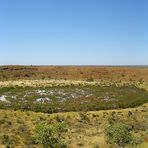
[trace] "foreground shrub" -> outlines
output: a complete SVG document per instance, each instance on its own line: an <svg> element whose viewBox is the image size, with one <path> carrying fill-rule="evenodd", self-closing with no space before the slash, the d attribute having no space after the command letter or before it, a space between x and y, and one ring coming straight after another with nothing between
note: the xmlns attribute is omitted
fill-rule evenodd
<svg viewBox="0 0 148 148"><path fill-rule="evenodd" d="M57 123L49 125L48 125L45 123L41 123L36 126L36 138L38 142L42 144L44 148L65 148L67 147L65 142L63 138L63 133L67 131L65 123L61 122L63 123Z"/></svg>
<svg viewBox="0 0 148 148"><path fill-rule="evenodd" d="M123 148L127 145L135 146L142 143L142 138L136 137L131 134L131 131L128 125L121 123L116 123L112 124L105 129L106 139L108 144L109 143L115 145L118 147Z"/></svg>
<svg viewBox="0 0 148 148"><path fill-rule="evenodd" d="M106 134L107 142L111 144L114 144L119 147L123 147L131 142L131 135L128 129L127 125L119 123L115 123L117 124L112 124L106 128L105 132Z"/></svg>

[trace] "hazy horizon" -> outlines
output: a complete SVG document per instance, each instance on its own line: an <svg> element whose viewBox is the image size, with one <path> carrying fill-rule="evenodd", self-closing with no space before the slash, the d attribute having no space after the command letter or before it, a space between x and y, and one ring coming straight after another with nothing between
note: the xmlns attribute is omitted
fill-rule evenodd
<svg viewBox="0 0 148 148"><path fill-rule="evenodd" d="M49 64L45 65L39 65L41 64L35 65L26 65L28 64L24 65L26 64L23 65L19 64L17 65L13 64L9 65L5 64L1 65L0 63L0 66L29 66L27 67L32 66L44 66L42 67L47 66L51 67L49 66L53 67L51 66L56 67L56 66L59 67L57 66L62 67L74 67L72 66L77 67L148 67L148 65L47 65Z"/></svg>

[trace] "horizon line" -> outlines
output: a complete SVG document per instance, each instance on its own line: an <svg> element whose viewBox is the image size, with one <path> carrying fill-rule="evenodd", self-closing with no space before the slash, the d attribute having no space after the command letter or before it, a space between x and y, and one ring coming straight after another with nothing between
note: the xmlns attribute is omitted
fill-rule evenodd
<svg viewBox="0 0 148 148"><path fill-rule="evenodd" d="M136 65L132 64L127 65L129 64L126 65L122 64L121 65L119 64L120 65L116 64L118 65L112 64L111 65L107 64L103 65L103 64L94 65L90 64L89 66L89 64L75 65L72 64L68 65L69 64L65 65L64 64L62 65L56 65L50 64L52 65L48 64L41 65L39 64L9 64L11 65L7 64L0 64L0 66L51 66L66 67L74 66L79 67L84 67L82 66L86 67L88 66L92 67L96 67L94 66L99 67L148 67L148 65L144 64L142 65L138 64L140 65L134 64Z"/></svg>

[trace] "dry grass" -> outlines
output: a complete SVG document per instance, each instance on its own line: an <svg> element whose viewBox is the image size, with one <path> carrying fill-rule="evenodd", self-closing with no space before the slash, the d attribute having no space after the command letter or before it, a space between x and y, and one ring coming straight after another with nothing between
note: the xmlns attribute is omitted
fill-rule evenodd
<svg viewBox="0 0 148 148"><path fill-rule="evenodd" d="M66 142L70 148L95 148L98 146L101 148L110 148L111 146L107 144L105 140L104 129L108 126L110 121L119 122L123 122L132 126L134 126L134 134L144 138L144 143L138 147L141 148L148 148L148 102L140 107L117 110L104 110L100 111L84 112L72 112L52 114L38 113L27 111L26 112L9 110L0 110L0 148L6 147L6 145L10 145L13 148L38 148L43 147L39 144L35 143L34 139L35 127L37 124L43 121L49 124L56 122L60 122L64 121L68 126L68 132L64 135ZM9 87L20 86L24 87L28 86L33 87L42 87L65 86L91 86L109 86L113 84L117 86L130 85L134 85L139 88L143 88L148 91L148 67L84 67L72 66L68 67L64 66L60 67L56 66L0 66L0 87ZM7 135L9 138L4 142L2 136Z"/></svg>
<svg viewBox="0 0 148 148"><path fill-rule="evenodd" d="M141 81L148 82L148 67L105 67L93 66L95 67L87 66L1 66L0 69L0 80L2 81L7 80L30 79L34 80L35 79L57 79L76 80L88 80L92 78L92 79L102 81L100 80L115 81Z"/></svg>
<svg viewBox="0 0 148 148"><path fill-rule="evenodd" d="M105 127L109 124L110 118L114 113L115 115L115 119L113 120L117 120L117 123L121 121L129 124L133 124L134 122L135 128L137 125L139 129L136 134L140 136L144 136L146 140L148 137L147 132L148 134L148 129L146 128L148 124L148 104L146 104L142 106L137 108L132 108L121 110L98 111L86 112L79 112L75 113L73 112L53 114L49 115L49 114L29 112L14 111L8 110L0 110L0 132L1 130L0 136L4 135L4 134L8 135L12 135L13 138L15 142L10 146L17 148L18 147L28 148L26 147L41 147L41 145L36 144L32 144L32 137L34 133L35 125L38 123L43 121L48 123L64 121L68 126L68 131L65 135L66 142L70 148L95 148L97 145L102 148L108 148L109 146L106 142L104 136L104 131ZM145 148L148 144L145 140L144 145L141 145L142 148L145 144ZM129 111L133 113L130 117L129 115ZM3 146L5 145L1 145L1 147Z"/></svg>

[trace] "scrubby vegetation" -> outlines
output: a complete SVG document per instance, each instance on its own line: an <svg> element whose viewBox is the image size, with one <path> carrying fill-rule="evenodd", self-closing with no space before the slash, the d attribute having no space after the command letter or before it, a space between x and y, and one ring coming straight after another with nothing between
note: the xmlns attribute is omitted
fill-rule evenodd
<svg viewBox="0 0 148 148"><path fill-rule="evenodd" d="M47 87L43 88L37 87L38 88L30 87L10 87L0 88L0 108L2 109L25 110L29 110L37 112L42 112L51 113L58 112L79 111L89 111L93 110L112 109L124 108L133 107L140 105L147 102L148 98L148 92L143 89L138 88L134 86L121 86L119 87L115 85L107 86L92 86L86 85L88 86L79 86Z"/></svg>
<svg viewBox="0 0 148 148"><path fill-rule="evenodd" d="M0 148L67 148L114 148L118 147L133 148L148 148L148 75L148 67L143 67L140 68L136 67L79 67L75 66L71 67L58 67L52 66L48 67L42 66L1 66L0 69Z"/></svg>
<svg viewBox="0 0 148 148"><path fill-rule="evenodd" d="M135 108L119 110L98 111L86 112L72 112L53 114L49 115L49 114L22 111L18 111L0 110L0 147L8 146L12 148L21 147L25 148L29 147L34 148L40 148L52 145L59 145L64 147L66 146L72 148L93 148L98 147L103 148L116 147L117 143L119 148L119 146L124 146L127 148L147 148L148 130L148 104L143 105L143 106Z"/></svg>
<svg viewBox="0 0 148 148"><path fill-rule="evenodd" d="M105 130L107 142L117 147L121 147L122 148L128 145L132 147L133 145L133 147L139 145L137 144L141 144L143 141L143 137L136 137L133 135L132 135L131 131L132 133L132 128L126 124L124 123L115 123L110 125L105 129L107 130Z"/></svg>
<svg viewBox="0 0 148 148"><path fill-rule="evenodd" d="M133 81L148 82L148 68L146 67L121 67L117 67L89 66L0 66L0 81L13 80L28 80L53 79L57 79L57 80L61 79L66 80L64 79L71 80L83 80L94 81L98 80L117 81L128 81L132 80Z"/></svg>
<svg viewBox="0 0 148 148"><path fill-rule="evenodd" d="M38 142L42 144L44 148L65 148L67 147L65 142L64 141L63 136L63 132L66 132L67 129L65 123L63 122L61 123L56 123L49 125L46 123L39 123L36 127L36 138Z"/></svg>

